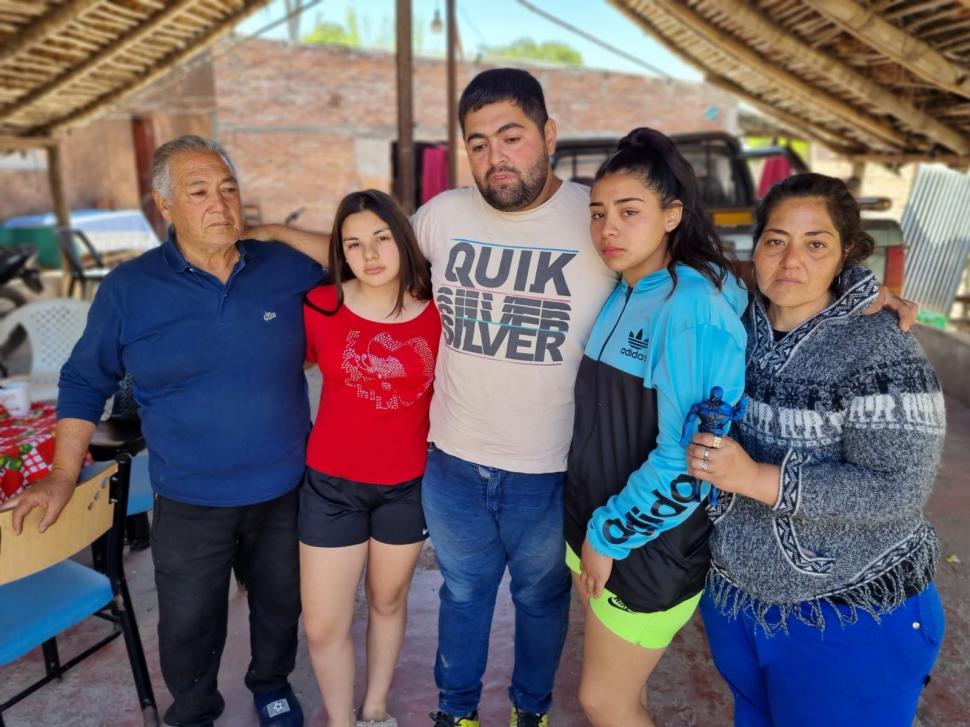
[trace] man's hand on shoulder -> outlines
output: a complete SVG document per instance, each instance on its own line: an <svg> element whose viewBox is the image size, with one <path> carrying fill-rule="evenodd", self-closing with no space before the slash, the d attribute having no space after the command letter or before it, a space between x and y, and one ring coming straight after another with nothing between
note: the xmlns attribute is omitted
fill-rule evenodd
<svg viewBox="0 0 970 727"><path fill-rule="evenodd" d="M44 511L37 531L42 534L55 522L73 495L76 483L74 478L66 476L56 470L45 478L31 485L20 495L9 501L7 505L15 505L12 517L12 526L16 535L21 534L24 520L33 509L40 508Z"/></svg>
<svg viewBox="0 0 970 727"><path fill-rule="evenodd" d="M896 315L899 320L899 329L906 333L916 321L919 308L916 303L896 296L889 288L883 285L879 289L879 294L875 302L862 312L866 315L872 315L884 309L888 309Z"/></svg>

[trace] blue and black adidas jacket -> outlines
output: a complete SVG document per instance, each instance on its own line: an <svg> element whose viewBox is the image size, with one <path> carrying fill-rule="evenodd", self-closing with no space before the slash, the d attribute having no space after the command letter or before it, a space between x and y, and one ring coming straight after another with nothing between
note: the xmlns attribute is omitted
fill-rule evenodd
<svg viewBox="0 0 970 727"><path fill-rule="evenodd" d="M745 359L745 334L740 318L748 300L746 290L729 274L722 292L693 268L677 265L678 282L671 295L672 280L666 268L645 277L632 288L621 280L599 315L581 361L575 389L575 423L569 456L565 503L565 530L567 542L578 555L587 536L593 549L616 560L607 586L632 610L642 612L664 611L701 591L709 563L708 539L710 524L704 507L698 507L710 492L710 484L701 484L687 474L686 451L678 442L690 405L708 398L714 385L724 388L724 400L735 404L743 394Z"/></svg>

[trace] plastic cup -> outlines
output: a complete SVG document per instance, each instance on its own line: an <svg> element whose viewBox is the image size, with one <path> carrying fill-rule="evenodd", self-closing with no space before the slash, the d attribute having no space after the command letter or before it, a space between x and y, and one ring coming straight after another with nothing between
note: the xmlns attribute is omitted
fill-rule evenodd
<svg viewBox="0 0 970 727"><path fill-rule="evenodd" d="M0 405L4 406L10 415L19 417L27 414L30 410L30 403L29 386L27 382L19 381L5 383L0 390Z"/></svg>

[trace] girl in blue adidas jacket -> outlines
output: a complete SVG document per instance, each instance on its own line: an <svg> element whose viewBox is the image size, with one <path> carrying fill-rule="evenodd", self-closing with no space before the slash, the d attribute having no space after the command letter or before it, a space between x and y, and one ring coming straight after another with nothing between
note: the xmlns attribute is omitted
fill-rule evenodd
<svg viewBox="0 0 970 727"><path fill-rule="evenodd" d="M681 431L691 405L709 398L714 387L722 387L724 401L734 405L743 393L745 336L740 317L747 303L747 294L732 273L713 226L703 213L695 172L666 135L643 127L629 133L597 172L591 194L591 239L605 263L622 277L598 318L580 366L575 391L576 410L565 496L567 555L577 591L587 604L583 668L579 699L593 725L653 726L640 698L645 683L676 632L688 621L700 598L709 564L707 503L711 487L687 474L686 450L680 445Z"/></svg>

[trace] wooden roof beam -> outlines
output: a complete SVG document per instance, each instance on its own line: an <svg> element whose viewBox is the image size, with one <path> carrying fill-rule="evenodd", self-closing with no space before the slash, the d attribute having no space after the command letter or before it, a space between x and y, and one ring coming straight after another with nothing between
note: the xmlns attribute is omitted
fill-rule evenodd
<svg viewBox="0 0 970 727"><path fill-rule="evenodd" d="M726 78L709 74L704 76L706 82L738 97L762 113L774 119L792 135L798 137L820 143L836 153L843 155L849 155L861 153L858 148L854 149L834 140L834 134L820 132L802 119L794 115L776 108L744 90Z"/></svg>
<svg viewBox="0 0 970 727"><path fill-rule="evenodd" d="M767 61L745 44L720 30L678 0L633 0L632 5L646 16L661 14L673 19L702 40L717 47L719 51L731 57L737 62L747 67L779 88L802 99L804 103L823 108L829 113L839 118L848 126L866 136L878 139L892 147L905 148L910 145L907 137L829 93L810 84L799 77ZM705 68L706 72L716 72L714 68Z"/></svg>
<svg viewBox="0 0 970 727"><path fill-rule="evenodd" d="M93 6L97 4L103 0L74 0L53 8L48 12L30 23L17 35L6 41L0 51L0 65L47 37L60 31Z"/></svg>
<svg viewBox="0 0 970 727"><path fill-rule="evenodd" d="M880 17L875 9L863 6L853 0L802 0L807 5L863 42L933 85L970 99L970 71L953 63L928 44L898 28Z"/></svg>
<svg viewBox="0 0 970 727"><path fill-rule="evenodd" d="M694 67L704 72L706 81L744 100L751 105L781 122L805 138L818 142L835 151L842 153L840 149L849 149L836 141L839 133L817 124L806 124L805 120L775 107L743 89L732 81L715 73L661 33L649 30L645 19L624 0L609 0L611 4L653 39L686 64Z"/></svg>
<svg viewBox="0 0 970 727"><path fill-rule="evenodd" d="M0 151L16 151L34 149L57 145L58 141L53 136L45 135L19 136L7 134L0 134Z"/></svg>
<svg viewBox="0 0 970 727"><path fill-rule="evenodd" d="M805 43L792 34L782 29L763 14L753 9L750 3L740 0L707 0L707 6L716 8L749 32L803 66L833 81L933 141L959 153L970 153L970 139L963 133L913 106L894 93L875 83L845 64ZM761 56L745 48L750 53L761 59Z"/></svg>
<svg viewBox="0 0 970 727"><path fill-rule="evenodd" d="M68 128L83 124L102 114L111 107L163 77L189 58L205 49L223 35L231 31L233 27L251 14L267 4L270 0L244 0L242 6L233 12L220 23L211 28L191 44L153 65L148 73L125 87L106 94L77 111L51 122L44 130L56 136L62 133Z"/></svg>
<svg viewBox="0 0 970 727"><path fill-rule="evenodd" d="M0 121L22 111L24 108L44 101L85 76L154 33L167 22L194 4L197 0L178 0L164 10L151 18L128 33L119 36L115 42L104 47L81 64L72 67L65 73L38 87L12 103L0 108Z"/></svg>
<svg viewBox="0 0 970 727"><path fill-rule="evenodd" d="M849 161L875 162L885 164L932 163L941 163L953 167L960 168L970 165L970 154L934 154L930 153L922 154L909 153L891 154L867 153L848 154Z"/></svg>

